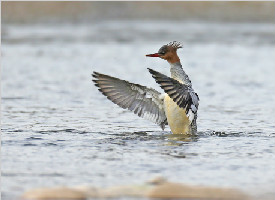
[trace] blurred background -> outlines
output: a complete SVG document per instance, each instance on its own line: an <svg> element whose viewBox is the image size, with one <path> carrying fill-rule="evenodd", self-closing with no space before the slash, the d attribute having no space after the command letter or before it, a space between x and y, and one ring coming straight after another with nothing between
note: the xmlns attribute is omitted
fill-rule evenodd
<svg viewBox="0 0 275 200"><path fill-rule="evenodd" d="M138 20L192 20L215 21L226 21L243 22L247 21L252 22L274 22L274 2L270 1L260 2L205 2L172 2L168 1L158 2L153 2L147 1L149 2L2 2L2 22L7 23L15 23L62 22L74 23L107 20Z"/></svg>
<svg viewBox="0 0 275 200"><path fill-rule="evenodd" d="M140 184L156 176L162 176L171 181L187 184L237 188L259 199L274 199L275 173L275 154L274 141L275 135L274 78L275 52L274 2L132 2L5 2L1 2L2 24L1 64L2 76L1 86L2 92L1 118L2 122L2 200L16 200L23 192L36 187L70 186L87 184L102 187L117 185ZM122 109L112 103L99 93L91 81L91 72L97 71L162 91L147 71L148 67L169 75L169 65L161 59L147 58L143 55L156 52L161 46L175 40L182 42L184 47L178 51L184 69L192 81L194 90L199 94L200 102L198 121L198 137L184 139L170 137L170 131L168 127L163 131L156 125Z"/></svg>

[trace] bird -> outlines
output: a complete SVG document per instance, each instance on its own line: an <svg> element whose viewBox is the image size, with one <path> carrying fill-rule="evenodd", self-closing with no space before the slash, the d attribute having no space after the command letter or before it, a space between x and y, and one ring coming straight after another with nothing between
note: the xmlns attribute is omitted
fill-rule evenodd
<svg viewBox="0 0 275 200"><path fill-rule="evenodd" d="M173 41L161 47L157 53L149 54L145 55L148 57L157 57L166 60L170 65L170 69L171 77L167 76L150 68L148 68L151 75L164 91L163 94L154 89L138 84L133 83L114 77L93 71L93 81L98 88L98 90L110 100L122 108L132 111L139 116L151 121L160 126L163 131L166 125L170 127L172 134L183 134L192 135L197 133L197 115L199 103L199 95L193 90L191 81L183 69L177 51L180 48L184 48L180 42Z"/></svg>

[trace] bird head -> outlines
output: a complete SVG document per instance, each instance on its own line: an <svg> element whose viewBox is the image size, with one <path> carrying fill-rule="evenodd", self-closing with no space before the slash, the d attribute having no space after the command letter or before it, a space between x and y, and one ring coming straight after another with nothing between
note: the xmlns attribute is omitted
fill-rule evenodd
<svg viewBox="0 0 275 200"><path fill-rule="evenodd" d="M150 54L145 55L148 57L158 57L168 61L170 63L175 63L180 61L178 56L177 53L177 49L182 48L182 47L181 43L174 41L166 45L164 45L159 49L158 53Z"/></svg>

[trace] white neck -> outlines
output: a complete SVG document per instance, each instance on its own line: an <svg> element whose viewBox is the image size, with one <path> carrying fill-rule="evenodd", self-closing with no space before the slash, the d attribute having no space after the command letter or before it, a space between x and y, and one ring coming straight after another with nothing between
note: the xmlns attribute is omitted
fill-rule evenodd
<svg viewBox="0 0 275 200"><path fill-rule="evenodd" d="M171 66L170 67L171 77L175 79L184 84L192 86L191 82L188 76L183 69L181 63L179 62L175 62L177 63L170 63Z"/></svg>

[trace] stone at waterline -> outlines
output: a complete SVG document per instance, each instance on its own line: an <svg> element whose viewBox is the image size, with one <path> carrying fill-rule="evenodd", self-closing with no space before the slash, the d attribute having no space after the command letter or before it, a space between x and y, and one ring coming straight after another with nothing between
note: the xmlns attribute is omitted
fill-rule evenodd
<svg viewBox="0 0 275 200"><path fill-rule="evenodd" d="M116 186L104 188L99 188L87 186L67 187L46 188L34 189L27 192L22 195L23 199L48 200L73 200L71 199L80 200L85 200L89 198L107 198L130 197L162 198L195 199L207 200L205 199L220 200L246 200L250 198L247 195L236 189L199 186L185 185L185 184L169 182L162 178L158 178L150 181L142 185L138 185Z"/></svg>

